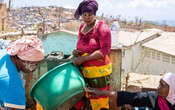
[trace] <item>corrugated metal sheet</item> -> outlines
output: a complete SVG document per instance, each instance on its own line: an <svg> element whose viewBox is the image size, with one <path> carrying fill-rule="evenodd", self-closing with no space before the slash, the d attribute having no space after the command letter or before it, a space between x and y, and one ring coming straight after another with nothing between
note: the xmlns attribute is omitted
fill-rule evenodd
<svg viewBox="0 0 175 110"><path fill-rule="evenodd" d="M125 31L121 31L119 32L119 36L118 41L119 39L119 44L123 45L124 46L130 46L134 44L135 43L139 42L152 36L155 34L163 32L164 31L162 31L158 29L147 29L143 30L141 33L141 31L131 32Z"/></svg>
<svg viewBox="0 0 175 110"><path fill-rule="evenodd" d="M165 33L161 33L161 36L157 38L143 44L142 46L153 49L159 51L169 54L175 56L175 33L173 32L163 32Z"/></svg>

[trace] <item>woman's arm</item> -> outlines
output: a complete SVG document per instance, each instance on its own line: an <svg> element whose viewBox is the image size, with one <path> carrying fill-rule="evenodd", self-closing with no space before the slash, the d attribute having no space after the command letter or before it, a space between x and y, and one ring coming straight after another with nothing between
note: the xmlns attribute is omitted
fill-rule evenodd
<svg viewBox="0 0 175 110"><path fill-rule="evenodd" d="M116 106L122 106L126 104L130 104L130 105L139 107L144 106L150 107L153 108L155 107L157 99L157 93L155 92L133 92L135 93L130 92L120 91L121 92L109 91L103 90L103 91L93 88L86 88L84 89L88 92L94 93L94 95L101 96L101 95L106 96L108 96L112 98L113 99L112 102L114 106L116 102Z"/></svg>
<svg viewBox="0 0 175 110"><path fill-rule="evenodd" d="M73 64L76 65L80 65L85 62L91 60L97 59L101 57L103 57L103 55L100 50L97 50L93 52L93 53L85 55L86 56L79 56L74 60Z"/></svg>
<svg viewBox="0 0 175 110"><path fill-rule="evenodd" d="M99 25L98 30L99 36L98 36L100 44L100 51L104 56L110 53L111 45L111 32L108 26L105 22L100 22Z"/></svg>
<svg viewBox="0 0 175 110"><path fill-rule="evenodd" d="M103 57L104 57L100 50L97 50L92 53L85 56L84 55L85 61L87 61L97 59Z"/></svg>
<svg viewBox="0 0 175 110"><path fill-rule="evenodd" d="M155 92L139 92L131 93L133 92L128 92L120 91L122 92L118 92L117 95L117 105L120 106L124 105L125 104L129 104L133 106L141 107L142 106L150 107L152 107L150 108L155 107L157 97L157 93Z"/></svg>

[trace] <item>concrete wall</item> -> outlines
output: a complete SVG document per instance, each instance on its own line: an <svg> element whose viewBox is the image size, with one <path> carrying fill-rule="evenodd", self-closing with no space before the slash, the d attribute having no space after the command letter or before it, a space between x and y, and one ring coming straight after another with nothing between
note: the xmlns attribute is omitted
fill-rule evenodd
<svg viewBox="0 0 175 110"><path fill-rule="evenodd" d="M146 55L144 59L144 63L141 64L138 70L138 71L143 72L147 72L153 74L158 74L166 72L171 72L175 73L175 56L174 56L167 54L166 54L162 52L146 48L143 48L142 50L143 52L141 53L147 53L144 55Z"/></svg>
<svg viewBox="0 0 175 110"><path fill-rule="evenodd" d="M128 49L124 48L122 50L122 76L123 74L123 73L127 73L131 71L131 67L132 57L132 52L130 47L129 49L127 48Z"/></svg>
<svg viewBox="0 0 175 110"><path fill-rule="evenodd" d="M141 52L140 44L136 44L136 45L129 47L125 48L125 46L122 50L122 73L124 73L135 72L137 68L137 64L138 65L141 58L141 54L140 50Z"/></svg>
<svg viewBox="0 0 175 110"><path fill-rule="evenodd" d="M175 56L170 55L166 54L165 53L150 49L146 48L141 46L141 44L137 44L131 47L123 48L122 51L122 75L130 72L151 74L158 75L161 73L168 72L174 72L175 74Z"/></svg>

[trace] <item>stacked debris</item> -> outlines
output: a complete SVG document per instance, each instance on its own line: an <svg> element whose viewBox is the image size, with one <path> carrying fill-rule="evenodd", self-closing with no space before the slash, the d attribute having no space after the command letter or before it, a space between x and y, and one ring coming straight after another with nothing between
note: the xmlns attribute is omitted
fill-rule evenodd
<svg viewBox="0 0 175 110"><path fill-rule="evenodd" d="M126 91L135 92L148 91L153 90L151 91L156 91L157 87L159 86L159 82L161 78L161 76L157 75L147 75L135 73L128 73L126 81Z"/></svg>
<svg viewBox="0 0 175 110"><path fill-rule="evenodd" d="M0 57L5 54L7 48L9 43L11 42L8 40L6 40L0 39Z"/></svg>
<svg viewBox="0 0 175 110"><path fill-rule="evenodd" d="M8 45L10 42L11 41L7 40L0 39L0 49L3 50L1 49L6 49Z"/></svg>

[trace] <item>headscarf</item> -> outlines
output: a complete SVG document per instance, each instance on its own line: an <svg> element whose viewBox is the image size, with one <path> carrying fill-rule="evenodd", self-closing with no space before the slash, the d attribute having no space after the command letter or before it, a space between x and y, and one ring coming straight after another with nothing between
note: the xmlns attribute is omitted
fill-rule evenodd
<svg viewBox="0 0 175 110"><path fill-rule="evenodd" d="M78 18L85 12L89 12L95 15L96 15L96 11L98 10L98 2L97 4L96 0L84 0L79 4L78 8L77 8L75 13L74 16L76 19L80 19Z"/></svg>
<svg viewBox="0 0 175 110"><path fill-rule="evenodd" d="M175 103L175 73L167 73L163 76L162 80L166 82L169 86L169 92L167 97L166 98L173 106Z"/></svg>
<svg viewBox="0 0 175 110"><path fill-rule="evenodd" d="M10 43L7 49L7 53L12 56L17 55L21 60L30 61L41 61L44 57L44 51L42 47L42 41L36 36L26 36L22 37L23 38L17 40L14 42Z"/></svg>

